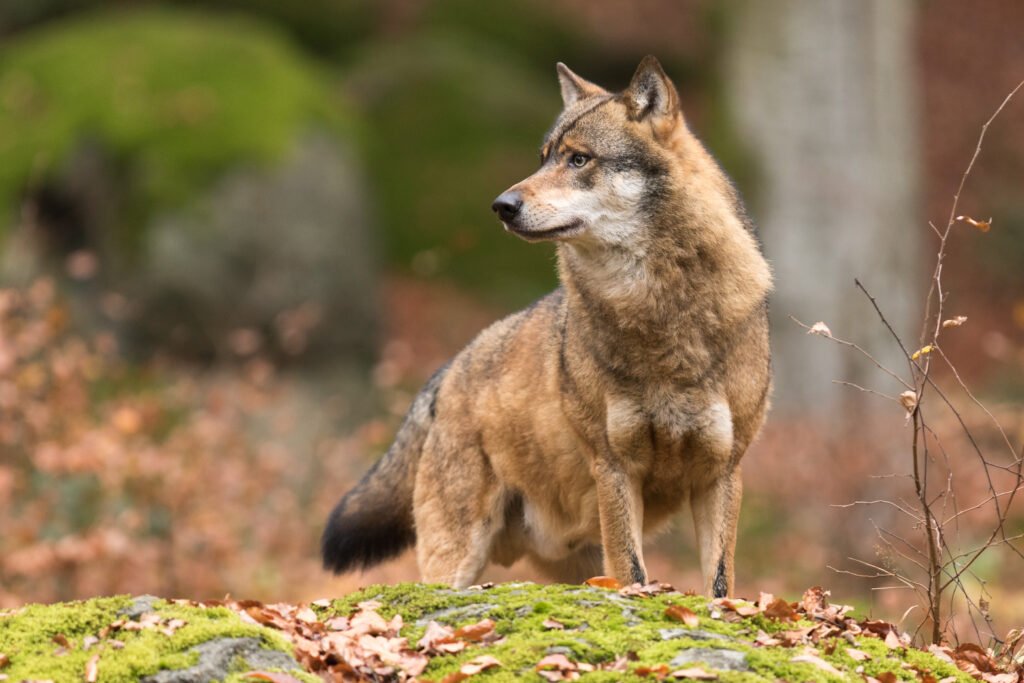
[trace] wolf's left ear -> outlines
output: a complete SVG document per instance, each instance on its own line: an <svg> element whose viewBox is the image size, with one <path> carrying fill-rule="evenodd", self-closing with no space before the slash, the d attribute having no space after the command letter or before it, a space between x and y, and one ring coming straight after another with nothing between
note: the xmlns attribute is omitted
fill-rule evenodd
<svg viewBox="0 0 1024 683"><path fill-rule="evenodd" d="M622 95L631 116L634 120L642 120L648 117L658 117L675 116L678 110L678 95L675 87L664 71L658 60L654 56L648 55L640 63L629 85Z"/></svg>
<svg viewBox="0 0 1024 683"><path fill-rule="evenodd" d="M556 65L564 107L568 107L580 100L597 95L608 94L605 90L599 86L582 78L573 72L564 64L560 62Z"/></svg>

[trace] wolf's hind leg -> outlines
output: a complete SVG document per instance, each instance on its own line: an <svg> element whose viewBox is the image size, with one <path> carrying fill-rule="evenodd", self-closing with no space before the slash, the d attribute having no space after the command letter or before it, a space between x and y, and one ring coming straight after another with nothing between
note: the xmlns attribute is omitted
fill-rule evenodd
<svg viewBox="0 0 1024 683"><path fill-rule="evenodd" d="M463 588L476 583L489 559L492 542L504 525L504 510L507 497L484 454L479 448L458 449L433 434L428 439L417 474L414 502L414 515L417 535L416 550L421 576L424 582L449 584L454 587Z"/></svg>
<svg viewBox="0 0 1024 683"><path fill-rule="evenodd" d="M734 586L734 557L737 529L742 493L742 484L739 465L705 484L693 487L691 502L705 593L712 597L724 597L732 594Z"/></svg>

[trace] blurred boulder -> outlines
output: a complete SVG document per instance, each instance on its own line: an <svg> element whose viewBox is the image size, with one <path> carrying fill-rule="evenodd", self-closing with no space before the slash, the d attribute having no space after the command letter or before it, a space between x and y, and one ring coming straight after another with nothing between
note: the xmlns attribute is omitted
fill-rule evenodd
<svg viewBox="0 0 1024 683"><path fill-rule="evenodd" d="M318 352L367 357L374 347L377 315L373 302L376 262L365 190L357 152L355 118L322 72L271 28L248 19L165 9L88 15L27 32L0 49L0 213L0 241L5 279L31 277L47 267L66 269L86 319L109 319L137 351L169 349L200 357L266 351L292 357Z"/></svg>
<svg viewBox="0 0 1024 683"><path fill-rule="evenodd" d="M143 307L137 314L137 329L155 344L169 343L186 351L204 349L209 341L224 351L246 355L253 345L269 344L273 350L290 356L339 350L372 354L376 318L374 249L366 229L365 185L351 154L323 135L310 135L298 141L281 165L273 169L241 170L228 175L190 209L158 216L144 233L135 280Z"/></svg>

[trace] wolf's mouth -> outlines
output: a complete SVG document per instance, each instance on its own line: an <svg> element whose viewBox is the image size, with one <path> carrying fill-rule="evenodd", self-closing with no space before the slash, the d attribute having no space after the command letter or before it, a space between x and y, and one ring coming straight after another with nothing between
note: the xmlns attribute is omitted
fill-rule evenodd
<svg viewBox="0 0 1024 683"><path fill-rule="evenodd" d="M540 241L571 236L579 233L582 229L582 221L576 220L566 225L542 230L530 230L524 229L515 225L504 224L505 229L515 234L528 241Z"/></svg>

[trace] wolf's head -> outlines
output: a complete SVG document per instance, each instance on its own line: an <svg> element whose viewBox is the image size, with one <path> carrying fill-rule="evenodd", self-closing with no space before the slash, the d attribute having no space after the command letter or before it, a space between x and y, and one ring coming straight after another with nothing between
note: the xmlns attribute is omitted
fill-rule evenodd
<svg viewBox="0 0 1024 683"><path fill-rule="evenodd" d="M553 240L591 246L628 246L648 236L644 232L652 222L652 214L661 211L674 184L673 175L679 167L679 144L690 138L681 114L676 89L655 57L644 57L626 90L615 95L573 73L563 64L556 65L565 107L543 141L540 169L500 195L492 205L507 230L529 241Z"/></svg>

